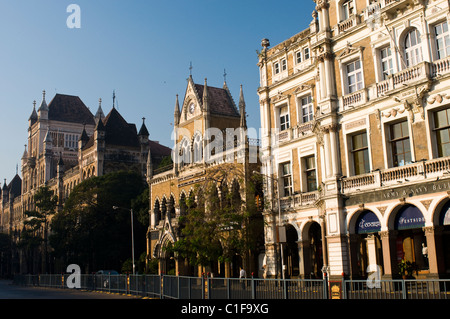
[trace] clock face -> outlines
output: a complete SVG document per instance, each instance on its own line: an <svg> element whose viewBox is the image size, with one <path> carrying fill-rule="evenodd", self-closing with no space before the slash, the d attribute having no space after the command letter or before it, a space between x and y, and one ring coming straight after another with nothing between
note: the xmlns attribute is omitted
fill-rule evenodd
<svg viewBox="0 0 450 319"><path fill-rule="evenodd" d="M192 114L194 111L195 107L194 103L191 103L189 107L189 112Z"/></svg>

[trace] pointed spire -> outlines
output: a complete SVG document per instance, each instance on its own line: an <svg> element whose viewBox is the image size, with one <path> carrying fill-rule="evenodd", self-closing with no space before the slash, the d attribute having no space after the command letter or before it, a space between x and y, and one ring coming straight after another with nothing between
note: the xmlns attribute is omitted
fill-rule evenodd
<svg viewBox="0 0 450 319"><path fill-rule="evenodd" d="M207 78L205 78L203 94L203 111L208 112L209 112L209 108L208 103L209 99L207 85Z"/></svg>
<svg viewBox="0 0 450 319"><path fill-rule="evenodd" d="M85 125L84 125L82 133L79 139L79 141L82 141L83 143L83 147L84 145L84 143L88 141L89 140L89 136L88 136L86 131L85 129Z"/></svg>
<svg viewBox="0 0 450 319"><path fill-rule="evenodd" d="M36 110L36 100L34 100L33 103L33 110L29 118L29 121L32 123L30 124L34 124L38 118L38 116Z"/></svg>
<svg viewBox="0 0 450 319"><path fill-rule="evenodd" d="M115 107L115 98L116 100L115 90L113 90L113 110Z"/></svg>
<svg viewBox="0 0 450 319"><path fill-rule="evenodd" d="M98 109L95 115L95 120L97 123L105 118L105 115L104 114L101 106L102 100L103 99L99 98L99 104Z"/></svg>
<svg viewBox="0 0 450 319"><path fill-rule="evenodd" d="M25 143L24 147L24 149L25 147L24 152L22 156L22 159L27 159L28 157L27 146Z"/></svg>
<svg viewBox="0 0 450 319"><path fill-rule="evenodd" d="M45 97L46 93L44 89L43 92L43 96L42 101L38 110L39 111L47 111L49 110L46 102Z"/></svg>
<svg viewBox="0 0 450 319"><path fill-rule="evenodd" d="M243 87L241 83L240 88L239 106L240 116L240 126L246 128L247 126L246 119L245 102L243 92Z"/></svg>
<svg viewBox="0 0 450 319"><path fill-rule="evenodd" d="M176 100L174 114L174 123L175 121L174 125L178 125L179 124L180 116L180 112L179 101L178 94L176 94Z"/></svg>
<svg viewBox="0 0 450 319"><path fill-rule="evenodd" d="M140 136L144 136L148 137L149 135L149 133L146 127L145 122L145 117L142 118L143 122L138 134Z"/></svg>

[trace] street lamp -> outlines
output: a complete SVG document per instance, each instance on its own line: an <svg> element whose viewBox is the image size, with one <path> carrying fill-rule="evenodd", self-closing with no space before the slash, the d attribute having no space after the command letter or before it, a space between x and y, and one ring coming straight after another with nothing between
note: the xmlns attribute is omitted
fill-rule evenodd
<svg viewBox="0 0 450 319"><path fill-rule="evenodd" d="M278 241L280 245L281 263L281 269L282 277L283 281L285 278L284 267L284 260L283 245L280 239L280 233L282 225L281 224L281 216L280 195L280 187L278 179L276 179L268 175L259 172L254 170L253 173L256 174L269 178L277 183L277 196L278 216Z"/></svg>
<svg viewBox="0 0 450 319"><path fill-rule="evenodd" d="M132 249L132 259L133 275L135 275L135 266L134 249L134 235L133 218L133 209L129 209L116 206L111 207L115 210L120 209L128 210L130 211L131 219L131 231Z"/></svg>

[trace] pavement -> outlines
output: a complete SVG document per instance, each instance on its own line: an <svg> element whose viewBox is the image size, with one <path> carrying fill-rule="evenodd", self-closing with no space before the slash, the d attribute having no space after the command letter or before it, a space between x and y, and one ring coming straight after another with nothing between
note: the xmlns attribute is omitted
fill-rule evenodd
<svg viewBox="0 0 450 319"><path fill-rule="evenodd" d="M112 293L77 289L63 289L39 287L28 287L16 285L13 285L11 280L0 280L0 299L46 299L50 300L61 299L134 299L142 299L141 297L127 294Z"/></svg>

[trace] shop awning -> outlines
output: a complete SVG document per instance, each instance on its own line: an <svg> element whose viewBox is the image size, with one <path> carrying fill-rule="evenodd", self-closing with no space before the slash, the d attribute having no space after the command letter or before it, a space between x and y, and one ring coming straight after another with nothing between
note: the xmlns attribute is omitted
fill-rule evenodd
<svg viewBox="0 0 450 319"><path fill-rule="evenodd" d="M358 218L356 224L355 228L355 233L360 234L378 232L381 230L381 224L377 216L371 211L366 210L361 213Z"/></svg>
<svg viewBox="0 0 450 319"><path fill-rule="evenodd" d="M398 230L420 228L424 227L425 223L425 219L423 215L420 210L416 207L412 205L407 205L400 210L397 214L395 220L395 229Z"/></svg>

